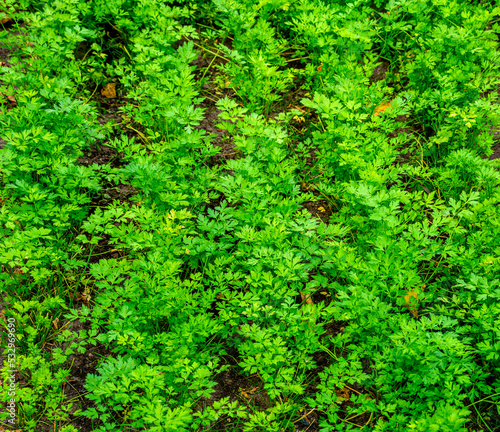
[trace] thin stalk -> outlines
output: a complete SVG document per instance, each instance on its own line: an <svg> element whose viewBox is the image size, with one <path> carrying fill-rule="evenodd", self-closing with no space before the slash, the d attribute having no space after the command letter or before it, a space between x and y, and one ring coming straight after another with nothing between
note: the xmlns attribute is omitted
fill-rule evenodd
<svg viewBox="0 0 500 432"><path fill-rule="evenodd" d="M482 399L472 403L466 406L465 408L469 408L469 407L477 404L491 398L496 396L500 396L500 393L495 393L495 394L488 396Z"/></svg>
<svg viewBox="0 0 500 432"><path fill-rule="evenodd" d="M230 61L229 60L222 56L206 48L201 45L198 44L194 42L193 41L194 45L207 52L226 61Z"/></svg>
<svg viewBox="0 0 500 432"><path fill-rule="evenodd" d="M96 91L98 87L98 84L97 84L94 90L90 96L84 103L85 104L87 104L92 98Z"/></svg>
<svg viewBox="0 0 500 432"><path fill-rule="evenodd" d="M309 59L311 57L309 56L305 57L303 57L295 58L287 60L286 61L287 63L290 62L301 60Z"/></svg>
<svg viewBox="0 0 500 432"><path fill-rule="evenodd" d="M214 56L212 60L208 66L205 70L201 78L202 81L208 71L211 67L216 58L216 56Z"/></svg>

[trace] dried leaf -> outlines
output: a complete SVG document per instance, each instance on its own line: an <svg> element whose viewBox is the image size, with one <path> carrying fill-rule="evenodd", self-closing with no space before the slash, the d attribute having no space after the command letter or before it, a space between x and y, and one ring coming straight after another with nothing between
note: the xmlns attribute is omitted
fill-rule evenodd
<svg viewBox="0 0 500 432"><path fill-rule="evenodd" d="M307 295L307 296L300 291L300 295L301 295L302 302L305 302L307 304L314 304L313 299L312 301L311 295Z"/></svg>
<svg viewBox="0 0 500 432"><path fill-rule="evenodd" d="M116 98L116 96L115 83L109 83L101 90L101 94L107 98Z"/></svg>
<svg viewBox="0 0 500 432"><path fill-rule="evenodd" d="M260 387L255 387L247 390L243 389L241 389L241 396L244 396L245 398L249 398L249 395L251 395L255 393L259 388Z"/></svg>
<svg viewBox="0 0 500 432"><path fill-rule="evenodd" d="M375 116L380 115L380 114L385 112L387 109L391 108L391 101L388 101L384 102L375 108L374 113L373 115Z"/></svg>
<svg viewBox="0 0 500 432"><path fill-rule="evenodd" d="M76 297L76 301L81 301L87 305L88 305L91 299L91 296L87 293L85 292L81 294L77 292L74 297L75 299Z"/></svg>
<svg viewBox="0 0 500 432"><path fill-rule="evenodd" d="M1 94L7 99L11 106L17 106L17 101L14 96L10 95Z"/></svg>
<svg viewBox="0 0 500 432"><path fill-rule="evenodd" d="M304 182L301 185L301 190L304 192L306 192L310 190L315 190L315 185L311 184L308 184Z"/></svg>
<svg viewBox="0 0 500 432"><path fill-rule="evenodd" d="M11 19L9 16L5 16L7 17L2 18L2 24L6 24L12 21L12 17ZM0 14L4 14L7 15L8 13L8 11L6 10L0 10Z"/></svg>
<svg viewBox="0 0 500 432"><path fill-rule="evenodd" d="M418 305L419 301L417 292L413 290L410 290L404 297L406 302L403 306L407 307L412 314L415 318L418 318Z"/></svg>
<svg viewBox="0 0 500 432"><path fill-rule="evenodd" d="M8 322L6 320L5 314L5 311L1 310L3 311L0 311L0 317L4 322Z"/></svg>
<svg viewBox="0 0 500 432"><path fill-rule="evenodd" d="M53 323L55 329L58 330L58 325L59 319L57 318L51 322Z"/></svg>
<svg viewBox="0 0 500 432"><path fill-rule="evenodd" d="M343 401L346 401L350 399L351 392L350 391L347 387L346 388L339 390L335 390L335 392L337 396L337 398Z"/></svg>

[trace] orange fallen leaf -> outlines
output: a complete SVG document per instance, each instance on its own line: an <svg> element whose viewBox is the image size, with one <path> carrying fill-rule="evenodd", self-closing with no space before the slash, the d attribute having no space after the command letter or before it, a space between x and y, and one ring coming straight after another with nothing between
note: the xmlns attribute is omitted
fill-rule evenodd
<svg viewBox="0 0 500 432"><path fill-rule="evenodd" d="M404 294L405 302L404 306L407 307L412 314L415 318L418 318L418 305L419 301L417 292L413 290L410 290L405 296Z"/></svg>
<svg viewBox="0 0 500 432"><path fill-rule="evenodd" d="M300 111L300 112L305 114L310 112L310 110L308 107L302 106L298 106L290 104L287 107L288 110L295 110Z"/></svg>
<svg viewBox="0 0 500 432"><path fill-rule="evenodd" d="M2 24L4 24L8 23L12 21L12 18L8 17L2 19ZM3 12L2 10L1 12Z"/></svg>
<svg viewBox="0 0 500 432"><path fill-rule="evenodd" d="M2 96L4 96L10 104L12 106L17 106L17 101L14 96L10 95L2 94ZM3 103L5 103L4 101Z"/></svg>
<svg viewBox="0 0 500 432"><path fill-rule="evenodd" d="M335 392L339 400L340 399L346 401L350 399L351 392L346 386L346 388L339 390L335 390Z"/></svg>
<svg viewBox="0 0 500 432"><path fill-rule="evenodd" d="M307 296L300 291L299 291L301 296L302 302L305 302L307 304L314 304L313 299L312 301L311 295L307 295Z"/></svg>
<svg viewBox="0 0 500 432"><path fill-rule="evenodd" d="M310 190L315 190L315 185L313 184L308 184L304 182L301 185L301 190L304 192L306 192Z"/></svg>
<svg viewBox="0 0 500 432"><path fill-rule="evenodd" d="M242 389L241 392L241 396L244 396L245 398L249 398L249 395L251 395L255 393L259 388L260 387L254 387L254 388L246 390Z"/></svg>
<svg viewBox="0 0 500 432"><path fill-rule="evenodd" d="M107 98L116 98L116 96L115 83L109 83L101 90L101 94Z"/></svg>
<svg viewBox="0 0 500 432"><path fill-rule="evenodd" d="M380 115L380 114L385 112L387 109L391 108L391 101L388 101L384 102L375 108L374 113L373 115L375 116Z"/></svg>

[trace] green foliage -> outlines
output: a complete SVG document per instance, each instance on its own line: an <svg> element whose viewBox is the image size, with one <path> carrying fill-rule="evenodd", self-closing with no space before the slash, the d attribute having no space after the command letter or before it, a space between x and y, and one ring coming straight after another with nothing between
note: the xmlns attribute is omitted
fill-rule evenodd
<svg viewBox="0 0 500 432"><path fill-rule="evenodd" d="M30 381L31 385L20 388L16 390L17 414L17 421L24 425L24 430L31 431L37 430L44 424L55 424L63 430L72 431L68 425L74 414L74 401L68 399L63 390L69 379L71 372L71 363L70 358L72 354L85 352L85 347L92 339L92 335L83 330L78 333L62 328L58 332L54 330L53 321L62 318L61 311L65 309L64 302L60 297L50 297L41 302L36 300L30 301L16 301L10 298L11 312L8 316L10 320L14 319L16 327L15 336L15 358L17 370L21 379ZM2 369L2 381L7 383L12 373L7 363ZM1 394L2 402L9 402L11 398L8 385L4 385ZM48 342L54 347L48 351L45 346ZM9 416L6 411L2 416L3 421ZM7 338L1 339L5 343Z"/></svg>
<svg viewBox="0 0 500 432"><path fill-rule="evenodd" d="M172 2L123 0L31 1L8 3L4 16L13 17L0 34L9 54L1 74L0 93L6 97L0 113L0 295L8 301L0 318L16 318L16 363L20 376L17 392L18 429L74 431L78 416L90 418L95 431L139 430L164 431L213 430L294 431L299 424L325 431L440 431L495 430L499 427L500 205L498 162L488 160L498 142L498 22L500 10L493 2L418 0L353 2L210 0ZM70 399L66 390L75 357L97 343L107 353L85 378L87 408L82 408L83 394ZM8 402L7 368L2 369L2 402ZM116 85L117 98L108 97L100 91L109 83ZM110 151L114 156L83 161ZM72 331L72 323L82 324L86 330Z"/></svg>

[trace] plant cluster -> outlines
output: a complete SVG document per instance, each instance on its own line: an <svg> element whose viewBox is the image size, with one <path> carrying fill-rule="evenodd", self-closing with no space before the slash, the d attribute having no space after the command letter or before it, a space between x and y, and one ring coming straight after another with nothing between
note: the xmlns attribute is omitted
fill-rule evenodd
<svg viewBox="0 0 500 432"><path fill-rule="evenodd" d="M493 155L498 148L500 67L499 35L500 8L493 2L421 0L356 0L352 2L309 0L192 0L188 1L130 0L8 0L3 11L0 92L0 272L3 327L12 317L17 322L17 428L28 431L298 431L496 431L500 424L500 165ZM8 363L1 370L0 400L9 402ZM76 369L96 347L105 355L92 361L91 372ZM8 343L6 331L0 335L2 349ZM0 423L10 415L0 410Z"/></svg>

